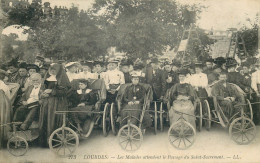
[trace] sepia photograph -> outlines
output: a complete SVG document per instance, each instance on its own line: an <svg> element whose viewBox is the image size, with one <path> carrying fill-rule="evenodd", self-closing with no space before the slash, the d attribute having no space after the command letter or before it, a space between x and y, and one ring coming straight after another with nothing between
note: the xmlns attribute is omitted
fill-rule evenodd
<svg viewBox="0 0 260 163"><path fill-rule="evenodd" d="M211 163L260 163L260 0L0 0L0 163L136 163L149 162L158 163L162 162Z"/></svg>

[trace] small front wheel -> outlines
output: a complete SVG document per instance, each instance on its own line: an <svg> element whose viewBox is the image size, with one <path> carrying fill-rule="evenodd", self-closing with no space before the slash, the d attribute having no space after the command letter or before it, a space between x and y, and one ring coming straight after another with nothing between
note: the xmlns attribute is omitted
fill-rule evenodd
<svg viewBox="0 0 260 163"><path fill-rule="evenodd" d="M27 153L28 149L28 142L23 137L17 136L13 136L8 140L7 147L7 148L9 152L10 153L15 156L22 156Z"/></svg>
<svg viewBox="0 0 260 163"><path fill-rule="evenodd" d="M181 120L172 124L168 131L168 137L171 144L173 146L178 149L179 149L183 150L188 148L192 146L195 141L196 133L196 132L193 126L189 123L183 120Z"/></svg>
<svg viewBox="0 0 260 163"><path fill-rule="evenodd" d="M120 129L118 133L118 137L119 143L122 149L126 151L134 151L138 150L141 146L143 140L143 136L141 130L136 126L132 124L129 124L125 125Z"/></svg>
<svg viewBox="0 0 260 163"><path fill-rule="evenodd" d="M256 129L255 125L251 119L244 117L239 117L241 118L236 118L231 124L229 128L229 134L233 141L240 145L244 145L248 144L254 140L256 135Z"/></svg>
<svg viewBox="0 0 260 163"><path fill-rule="evenodd" d="M79 143L79 139L77 134L71 129L67 127L63 127L55 130L51 135L49 139L49 148L59 156L62 157L67 157L73 153L75 152L75 151L78 147Z"/></svg>

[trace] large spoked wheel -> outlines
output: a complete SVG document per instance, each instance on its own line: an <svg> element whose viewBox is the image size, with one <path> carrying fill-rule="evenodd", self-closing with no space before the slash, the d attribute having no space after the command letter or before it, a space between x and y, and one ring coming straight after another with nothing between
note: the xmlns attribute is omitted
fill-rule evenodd
<svg viewBox="0 0 260 163"><path fill-rule="evenodd" d="M157 113L158 115L157 110L157 102L154 102L154 133L156 136L158 129L157 131L158 127L158 117Z"/></svg>
<svg viewBox="0 0 260 163"><path fill-rule="evenodd" d="M250 119L253 120L253 112L251 102L247 99L246 98L247 108L248 114Z"/></svg>
<svg viewBox="0 0 260 163"><path fill-rule="evenodd" d="M109 103L106 103L104 108L103 115L102 123L104 124L102 124L103 128L103 135L106 137L107 136L110 129L110 124L109 109ZM113 104L112 102L111 106Z"/></svg>
<svg viewBox="0 0 260 163"><path fill-rule="evenodd" d="M77 134L71 129L67 127L63 127L55 130L51 135L49 139L49 148L59 156L62 157L67 157L73 153L74 153L77 148L79 144L79 139Z"/></svg>
<svg viewBox="0 0 260 163"><path fill-rule="evenodd" d="M110 117L111 123L112 133L116 136L118 131L117 130L116 125L116 121L117 115L116 117L117 113L116 115L116 109L114 105L114 103L111 104L110 113Z"/></svg>
<svg viewBox="0 0 260 163"><path fill-rule="evenodd" d="M211 126L211 122L212 118L211 115L210 108L209 104L207 100L202 101L204 102L204 107L203 105L204 112L204 116L203 117L205 118L204 121L205 126L207 130L210 130Z"/></svg>
<svg viewBox="0 0 260 163"><path fill-rule="evenodd" d="M119 143L122 149L126 151L135 151L139 149L140 148L143 141L143 136L141 130L136 126L132 124L126 124L128 125L124 125L119 131L118 135Z"/></svg>
<svg viewBox="0 0 260 163"><path fill-rule="evenodd" d="M168 137L171 144L173 146L178 149L179 149L183 150L188 148L192 146L195 140L196 134L196 132L193 126L189 123L183 120L179 121L178 121L172 124L168 131Z"/></svg>
<svg viewBox="0 0 260 163"><path fill-rule="evenodd" d="M28 142L23 137L17 136L13 136L8 140L7 144L7 148L9 152L10 153L14 156L23 156L28 150Z"/></svg>
<svg viewBox="0 0 260 163"><path fill-rule="evenodd" d="M240 145L244 145L248 144L255 139L256 133L256 129L255 125L251 119L243 117L239 117L241 118L236 118L231 124L229 128L229 134L233 141Z"/></svg>
<svg viewBox="0 0 260 163"><path fill-rule="evenodd" d="M202 104L203 103L199 102L195 104L196 108L197 116L196 114L197 118L196 117L197 121L197 130L200 132L202 129L202 122L203 118L202 115L203 117L202 110Z"/></svg>
<svg viewBox="0 0 260 163"><path fill-rule="evenodd" d="M160 129L162 133L163 131L163 103L162 101L160 105L160 110L159 115L160 117L159 116L160 120Z"/></svg>

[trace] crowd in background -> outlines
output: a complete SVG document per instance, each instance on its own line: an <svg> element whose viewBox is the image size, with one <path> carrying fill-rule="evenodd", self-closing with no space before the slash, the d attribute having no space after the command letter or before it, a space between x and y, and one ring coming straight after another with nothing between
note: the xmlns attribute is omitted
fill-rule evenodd
<svg viewBox="0 0 260 163"><path fill-rule="evenodd" d="M0 76L0 90L6 96L5 99L10 102L11 109L7 109L1 108L1 116L9 112L8 118L1 118L1 124L14 121L21 121L22 123L19 128L26 131L37 119L40 132L40 145L47 146L47 140L51 133L62 124L62 117L55 114L55 111L64 110L68 110L73 102L78 103L74 106L85 106L88 104L93 104L98 100L95 92L87 87L89 80L103 79L107 93L107 101L114 101L121 84L129 83L135 84L134 78L138 77L138 83L145 83L151 86L153 93L153 100L165 101L169 101L171 105L182 106L181 102L185 101L187 95L191 102L197 98L203 99L208 99L209 97L216 96L222 105L226 107L225 114L230 118L233 113L231 104L235 101L243 102L241 93L248 99L253 102L259 101L260 91L260 59L253 64L246 60L239 64L232 58L225 58L221 57L213 59L209 58L204 62L197 61L191 62L181 62L176 60L161 62L156 57L143 61L139 59L132 61L128 59L124 59L120 61L111 58L107 62L97 61L67 62L63 60L58 61L54 63L46 63L44 57L36 56L34 65L14 59L4 65L1 65ZM79 90L75 90L79 101L77 102L70 96L71 82L74 80L80 80ZM255 124L259 124L260 120L259 105L253 105L254 119ZM127 95L136 101L137 96L130 96L143 88L135 88L133 93L130 88ZM74 119L77 124L79 124L79 116L75 114ZM170 114L170 121L177 118L175 114ZM184 103L188 110L192 103ZM128 104L132 104L127 97ZM80 124L78 127L81 130ZM228 85L230 83L235 85Z"/></svg>

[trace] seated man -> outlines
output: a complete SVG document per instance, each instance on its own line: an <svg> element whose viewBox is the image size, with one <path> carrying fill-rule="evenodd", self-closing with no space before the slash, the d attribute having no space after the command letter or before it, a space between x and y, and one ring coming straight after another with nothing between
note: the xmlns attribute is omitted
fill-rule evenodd
<svg viewBox="0 0 260 163"><path fill-rule="evenodd" d="M138 74L132 74L132 80L131 78L132 84L127 87L126 88L124 94L123 93L122 104L123 104L122 109L120 114L121 116L121 126L122 126L127 123L127 118L125 119L123 118L130 116L136 118L131 118L131 123L135 124L136 125L138 124L138 120L136 119L140 119L140 116L142 112L142 107L144 102L145 94L146 96L146 91L144 87L139 84L139 76L136 75ZM151 119L147 111L144 115L143 126L144 128L149 127L151 124Z"/></svg>
<svg viewBox="0 0 260 163"><path fill-rule="evenodd" d="M13 120L16 122L23 122L21 126L20 125L20 129L25 130L27 130L32 123L35 118L35 117L40 106L39 104L41 95L44 89L44 88L41 84L41 75L37 73L35 73L30 76L32 85L29 86L25 91L23 95L20 100L22 105L18 108L16 109Z"/></svg>
<svg viewBox="0 0 260 163"><path fill-rule="evenodd" d="M228 119L232 117L236 112L234 106L236 104L240 103L244 103L244 98L243 96L237 89L233 84L227 82L227 75L225 72L221 72L219 78L220 81L212 87L212 96L216 97L219 104L222 108L225 115Z"/></svg>
<svg viewBox="0 0 260 163"><path fill-rule="evenodd" d="M73 121L77 124L77 127L80 132L84 131L83 130L81 126L91 115L91 113L82 111L91 111L95 109L95 105L97 102L99 97L97 92L93 90L88 88L88 81L85 79L81 79L79 82L79 90L77 90L77 95L78 103L77 107L71 109L71 111L81 111L79 112L72 113L72 117Z"/></svg>

